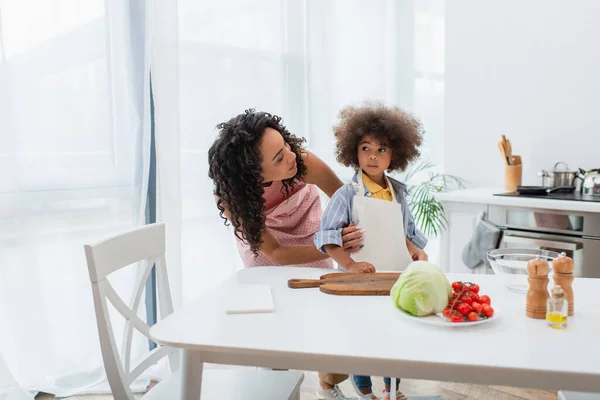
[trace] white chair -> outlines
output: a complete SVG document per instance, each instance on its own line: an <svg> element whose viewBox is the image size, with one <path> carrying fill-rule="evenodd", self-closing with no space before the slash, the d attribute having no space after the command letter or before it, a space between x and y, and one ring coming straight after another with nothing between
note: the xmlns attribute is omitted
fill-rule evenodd
<svg viewBox="0 0 600 400"><path fill-rule="evenodd" d="M143 396L143 400L180 398L181 377L178 373L180 361L180 351L166 346L158 346L133 368L131 368L131 347L134 328L149 338L149 326L136 315L146 281L154 264L156 266L157 290L160 318L164 318L173 312L165 259L165 227L163 223L157 223L132 230L92 245L84 245L92 288L103 359L108 379L115 400L135 400L130 386L140 375L166 355L173 372L167 379L163 380ZM249 399L298 400L300 396L300 387L304 377L303 373L294 371L204 369L202 380L202 391L201 396L202 400L225 399ZM131 306L125 304L107 279L108 275L124 267L145 260L144 270L136 286ZM108 300L126 320L123 338L122 358L119 356L108 310Z"/></svg>

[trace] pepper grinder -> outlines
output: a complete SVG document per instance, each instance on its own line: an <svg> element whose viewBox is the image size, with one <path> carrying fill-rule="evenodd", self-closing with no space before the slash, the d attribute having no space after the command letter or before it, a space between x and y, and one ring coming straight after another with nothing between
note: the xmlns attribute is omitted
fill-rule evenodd
<svg viewBox="0 0 600 400"><path fill-rule="evenodd" d="M573 273L574 269L574 262L572 258L566 256L565 253L561 253L561 255L553 261L553 276L554 284L560 286L568 303L568 316L574 316L574 296L572 286L572 284L574 277Z"/></svg>
<svg viewBox="0 0 600 400"><path fill-rule="evenodd" d="M526 316L535 319L546 319L547 303L549 296L547 288L549 280L548 278L549 270L548 262L538 257L528 262L527 267L529 287L526 297Z"/></svg>

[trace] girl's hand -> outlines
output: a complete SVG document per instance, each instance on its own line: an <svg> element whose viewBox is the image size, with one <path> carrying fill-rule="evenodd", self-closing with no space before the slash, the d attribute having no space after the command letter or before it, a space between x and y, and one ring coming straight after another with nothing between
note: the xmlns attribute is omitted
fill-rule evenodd
<svg viewBox="0 0 600 400"><path fill-rule="evenodd" d="M342 229L342 235L343 247L344 251L350 254L355 253L360 250L362 246L363 236L363 231L359 227L355 226L352 221L349 226Z"/></svg>
<svg viewBox="0 0 600 400"><path fill-rule="evenodd" d="M417 249L412 255L412 257L413 261L417 261L421 260L424 261L428 261L428 257L426 253L422 250L421 249Z"/></svg>
<svg viewBox="0 0 600 400"><path fill-rule="evenodd" d="M348 272L351 272L373 273L375 272L375 267L371 264L367 262L353 262L344 267Z"/></svg>

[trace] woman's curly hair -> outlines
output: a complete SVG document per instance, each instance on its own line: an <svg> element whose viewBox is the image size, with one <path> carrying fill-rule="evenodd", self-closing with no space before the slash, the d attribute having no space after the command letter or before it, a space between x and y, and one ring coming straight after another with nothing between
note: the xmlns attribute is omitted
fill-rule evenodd
<svg viewBox="0 0 600 400"><path fill-rule="evenodd" d="M346 166L359 169L358 152L358 146L363 136L370 135L380 142L387 144L392 152L392 156L388 171L400 171L405 169L411 161L419 157L420 153L418 149L422 142L423 129L421 123L412 115L397 107L386 107L379 103L369 103L361 107L348 106L340 111L340 121L334 128L334 134L337 140L336 149L336 160Z"/></svg>
<svg viewBox="0 0 600 400"><path fill-rule="evenodd" d="M285 128L280 117L264 112L256 112L250 108L243 113L217 125L219 132L218 137L209 150L208 156L209 166L209 176L214 182L214 193L218 198L217 207L227 226L227 219L224 215L225 207L228 209L236 237L249 245L256 257L262 243L261 237L265 229L266 211L263 195L265 183L261 173L261 156L259 150L259 145L266 128L272 128L278 131L296 155L297 171L295 176L282 182L287 194L293 187L295 182L306 174L306 167L301 155L304 139L296 137Z"/></svg>

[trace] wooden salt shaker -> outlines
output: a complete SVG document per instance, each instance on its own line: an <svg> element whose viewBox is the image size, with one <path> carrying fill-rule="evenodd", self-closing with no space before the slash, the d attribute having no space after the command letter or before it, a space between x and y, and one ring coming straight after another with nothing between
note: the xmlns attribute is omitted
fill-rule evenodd
<svg viewBox="0 0 600 400"><path fill-rule="evenodd" d="M574 262L572 258L565 256L564 252L559 257L553 260L553 276L554 284L561 286L564 292L566 300L568 301L568 316L574 316L574 296L572 286L572 284L574 277L573 273L574 269Z"/></svg>
<svg viewBox="0 0 600 400"><path fill-rule="evenodd" d="M526 316L530 318L539 319L545 319L546 317L547 301L549 297L547 289L549 281L548 277L549 271L549 266L547 261L537 258L528 262L527 266L529 289L526 296Z"/></svg>

